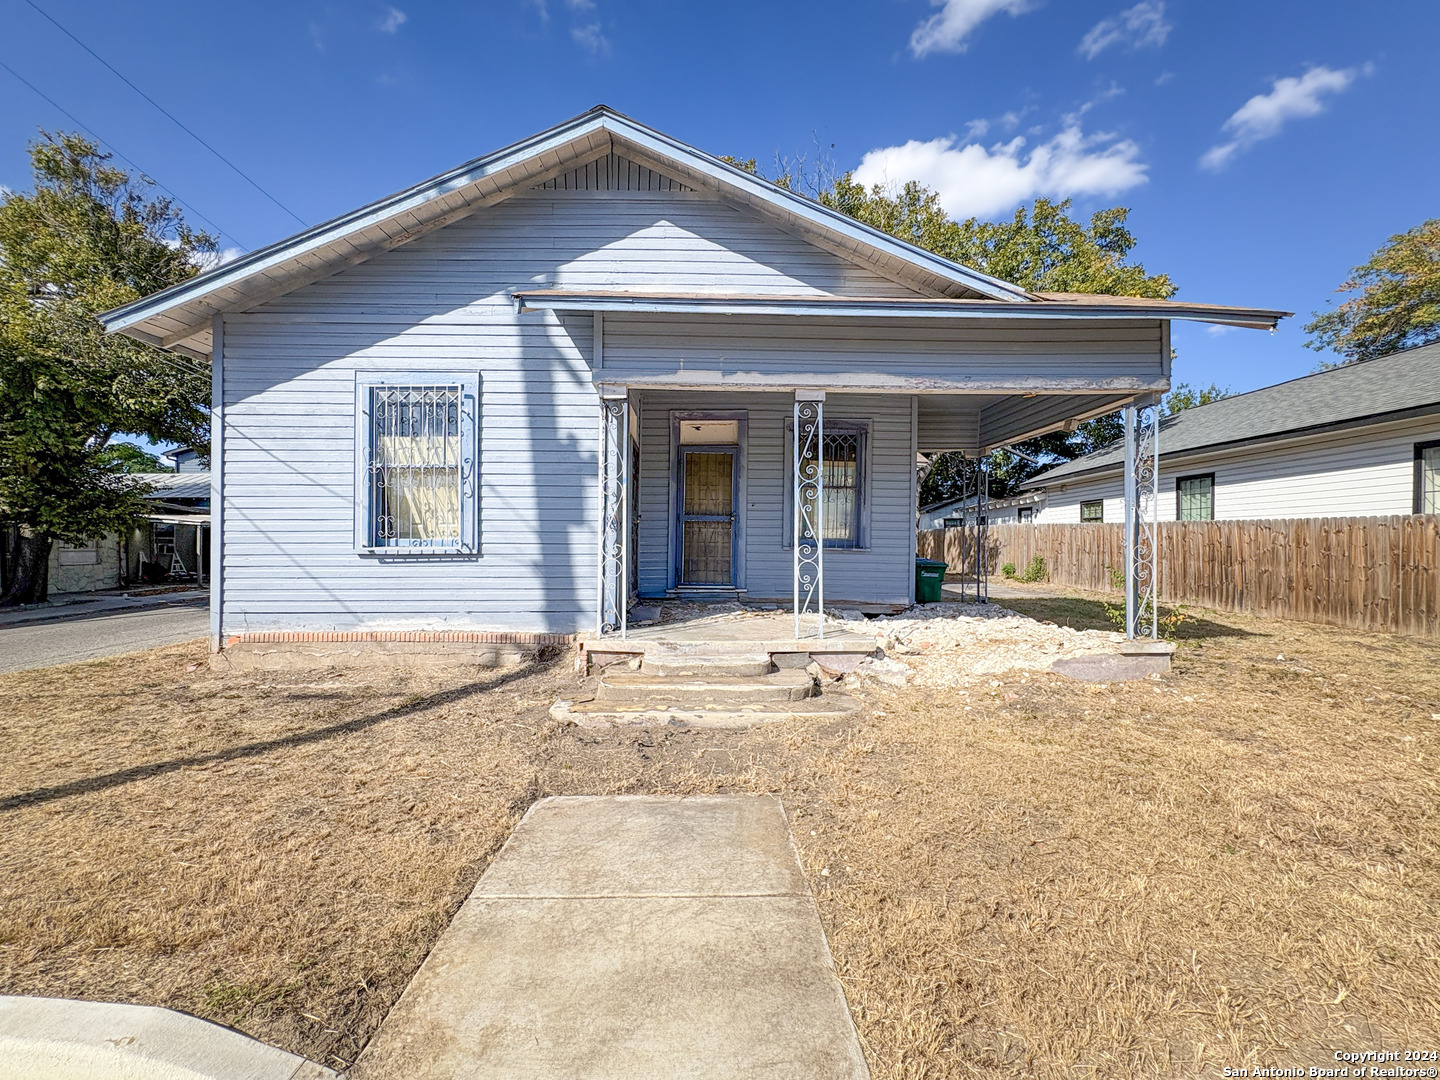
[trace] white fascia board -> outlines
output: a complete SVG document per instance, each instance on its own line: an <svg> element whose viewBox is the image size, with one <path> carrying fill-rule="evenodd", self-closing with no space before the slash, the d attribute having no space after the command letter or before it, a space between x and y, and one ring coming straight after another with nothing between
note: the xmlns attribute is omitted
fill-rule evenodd
<svg viewBox="0 0 1440 1080"><path fill-rule="evenodd" d="M201 299L220 290L241 285L266 272L279 269L298 258L408 212L412 212L455 191L462 190L533 157L555 150L605 126L603 116L592 116L476 160L440 176L264 248L187 281L102 314L99 318L106 332L124 332L165 311Z"/></svg>
<svg viewBox="0 0 1440 1080"><path fill-rule="evenodd" d="M518 290L513 294L523 311L630 312L648 314L692 314L931 318L1010 318L1034 320L1100 319L1123 322L1179 319L1266 329L1271 325L1241 317L1126 306L1114 307L1031 302L1022 304L1003 301L937 300L809 298L662 297L572 293L561 297Z"/></svg>

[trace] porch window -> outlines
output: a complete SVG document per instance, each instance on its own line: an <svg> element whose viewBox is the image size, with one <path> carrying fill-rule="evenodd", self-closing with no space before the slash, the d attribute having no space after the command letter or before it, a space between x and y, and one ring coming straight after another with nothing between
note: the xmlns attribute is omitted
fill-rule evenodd
<svg viewBox="0 0 1440 1080"><path fill-rule="evenodd" d="M860 520L862 465L862 431L855 430L825 431L823 451L823 531L826 546L834 548L855 548L860 546Z"/></svg>
<svg viewBox="0 0 1440 1080"><path fill-rule="evenodd" d="M474 394L460 381L449 383L372 384L358 387L360 401L357 490L357 543L363 550L379 553L439 554L474 551Z"/></svg>
<svg viewBox="0 0 1440 1080"><path fill-rule="evenodd" d="M1214 519L1214 474L1208 474L1177 478L1177 497L1176 521L1206 521Z"/></svg>
<svg viewBox="0 0 1440 1080"><path fill-rule="evenodd" d="M1080 519L1082 523L1103 523L1103 500L1085 501L1080 504Z"/></svg>
<svg viewBox="0 0 1440 1080"><path fill-rule="evenodd" d="M824 544L827 549L862 549L867 546L868 480L867 455L869 422L832 420L827 417L824 424L823 454L823 524ZM793 545L793 452L787 452L790 465L787 477L785 534L787 547ZM787 444L793 448L794 433L792 424L787 421Z"/></svg>
<svg viewBox="0 0 1440 1080"><path fill-rule="evenodd" d="M1419 514L1440 514L1440 441L1417 444L1415 451L1415 512Z"/></svg>

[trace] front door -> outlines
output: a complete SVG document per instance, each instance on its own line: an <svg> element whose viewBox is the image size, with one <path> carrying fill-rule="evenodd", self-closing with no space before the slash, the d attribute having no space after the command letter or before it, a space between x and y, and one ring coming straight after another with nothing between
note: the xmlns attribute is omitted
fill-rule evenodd
<svg viewBox="0 0 1440 1080"><path fill-rule="evenodd" d="M686 448L681 449L680 534L680 585L734 586L733 555L735 524L735 450L730 448Z"/></svg>

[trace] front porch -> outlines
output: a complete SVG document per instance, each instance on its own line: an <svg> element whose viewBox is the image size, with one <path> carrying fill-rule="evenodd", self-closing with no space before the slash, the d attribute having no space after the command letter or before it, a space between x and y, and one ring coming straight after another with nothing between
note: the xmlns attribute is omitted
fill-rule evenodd
<svg viewBox="0 0 1440 1080"><path fill-rule="evenodd" d="M584 646L586 658L636 657L698 643L773 655L854 651L854 635L825 614L835 607L873 614L892 613L916 603L918 467L927 455L954 450L982 460L995 447L1055 424L1056 414L1078 419L1115 407L1113 394L1075 393L1047 398L959 393L780 391L754 389L710 391L601 384L596 625L594 639ZM1127 424L1129 635L1154 637L1152 599L1157 420L1154 396L1123 401ZM633 606L666 600L742 603L769 610L763 618L686 619L686 626L658 625L630 631ZM997 418L1000 406L1008 413L1003 427Z"/></svg>

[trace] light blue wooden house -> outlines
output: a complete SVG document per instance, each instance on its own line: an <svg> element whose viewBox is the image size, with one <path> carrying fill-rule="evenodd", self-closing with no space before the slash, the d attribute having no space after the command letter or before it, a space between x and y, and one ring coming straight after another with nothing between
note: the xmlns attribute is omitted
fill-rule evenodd
<svg viewBox="0 0 1440 1080"><path fill-rule="evenodd" d="M724 596L816 609L824 601L903 606L914 598L917 454L953 450L975 454L1126 405L1148 406L1169 384L1171 318L1271 328L1283 312L1109 297L1034 294L901 242L600 106L554 128L108 314L106 328L210 362L213 372L214 643L288 635L322 641L411 632L432 640L527 640L621 625L629 597Z"/></svg>

